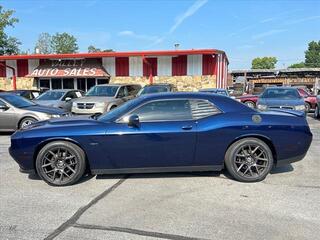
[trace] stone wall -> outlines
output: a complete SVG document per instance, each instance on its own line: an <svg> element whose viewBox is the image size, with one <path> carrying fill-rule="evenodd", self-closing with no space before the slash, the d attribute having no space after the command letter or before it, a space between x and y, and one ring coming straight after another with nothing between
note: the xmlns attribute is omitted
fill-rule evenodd
<svg viewBox="0 0 320 240"><path fill-rule="evenodd" d="M34 78L26 78L18 77L17 80L17 89L37 89L36 80L35 82ZM12 79L10 78L0 78L0 90L13 90L13 86Z"/></svg>
<svg viewBox="0 0 320 240"><path fill-rule="evenodd" d="M208 75L206 76L157 76L153 77L153 82L154 84L161 83L167 83L174 84L178 89L178 91L194 91L198 90L202 88L215 88L216 86L216 76L214 75ZM119 84L128 83L132 83L139 84L143 86L147 84L149 84L149 78L145 77L111 77L110 82L111 83L121 83Z"/></svg>

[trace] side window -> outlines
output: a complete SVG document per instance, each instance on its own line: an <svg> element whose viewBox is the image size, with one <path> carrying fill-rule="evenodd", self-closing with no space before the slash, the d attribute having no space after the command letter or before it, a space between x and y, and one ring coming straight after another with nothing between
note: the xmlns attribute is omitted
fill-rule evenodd
<svg viewBox="0 0 320 240"><path fill-rule="evenodd" d="M0 106L5 107L3 106L7 106L6 105L4 102L0 100Z"/></svg>
<svg viewBox="0 0 320 240"><path fill-rule="evenodd" d="M72 99L77 98L77 96L74 91L71 91L67 93L63 99L64 100L67 98L71 98Z"/></svg>
<svg viewBox="0 0 320 240"><path fill-rule="evenodd" d="M122 86L119 91L118 94L119 95L116 97L121 98L128 96L128 92L127 87L123 86Z"/></svg>
<svg viewBox="0 0 320 240"><path fill-rule="evenodd" d="M187 100L165 100L161 101L156 101L148 103L130 113L138 115L141 122L146 121L158 121L191 120L192 118L189 101Z"/></svg>
<svg viewBox="0 0 320 240"><path fill-rule="evenodd" d="M128 86L127 87L129 96L130 95L136 95L140 89L138 86L130 85Z"/></svg>
<svg viewBox="0 0 320 240"><path fill-rule="evenodd" d="M80 91L77 91L75 92L76 98L82 97L83 95L84 94Z"/></svg>
<svg viewBox="0 0 320 240"><path fill-rule="evenodd" d="M190 104L192 116L193 119L199 119L214 115L215 115L222 112L221 111L208 101L202 100L190 100Z"/></svg>

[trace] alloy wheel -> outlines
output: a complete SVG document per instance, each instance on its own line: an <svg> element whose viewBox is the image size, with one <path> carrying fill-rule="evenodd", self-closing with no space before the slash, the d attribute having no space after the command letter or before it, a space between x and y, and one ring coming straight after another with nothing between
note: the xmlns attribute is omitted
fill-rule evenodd
<svg viewBox="0 0 320 240"><path fill-rule="evenodd" d="M44 155L41 162L41 167L43 172L50 181L50 182L55 183L62 184L69 181L77 173L78 169L78 161L76 156L70 151L66 148L61 147L57 147L47 151Z"/></svg>
<svg viewBox="0 0 320 240"><path fill-rule="evenodd" d="M31 119L28 119L24 120L21 124L21 128L23 128L35 122L35 121Z"/></svg>
<svg viewBox="0 0 320 240"><path fill-rule="evenodd" d="M256 178L261 176L265 174L265 171L267 171L270 163L270 160L267 152L262 146L255 144L248 144L239 148L234 156L234 161L233 161L236 172L240 175L246 178Z"/></svg>

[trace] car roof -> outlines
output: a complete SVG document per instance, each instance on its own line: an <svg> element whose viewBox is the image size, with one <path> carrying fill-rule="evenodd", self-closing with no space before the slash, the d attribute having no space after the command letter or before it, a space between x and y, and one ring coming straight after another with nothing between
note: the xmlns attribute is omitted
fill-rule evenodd
<svg viewBox="0 0 320 240"><path fill-rule="evenodd" d="M293 90L297 90L297 88L291 87L268 87L264 90L268 90L273 89L271 90L277 89L288 90L292 89Z"/></svg>
<svg viewBox="0 0 320 240"><path fill-rule="evenodd" d="M203 89L198 90L200 91L228 91L226 89L222 88L205 88Z"/></svg>
<svg viewBox="0 0 320 240"><path fill-rule="evenodd" d="M174 84L164 83L159 83L155 84L148 84L143 87L159 86L171 86Z"/></svg>
<svg viewBox="0 0 320 240"><path fill-rule="evenodd" d="M131 85L135 86L139 86L139 84L101 84L97 85L94 85L99 87L102 86L112 86L116 87L125 86L133 86Z"/></svg>
<svg viewBox="0 0 320 240"><path fill-rule="evenodd" d="M52 89L54 90L49 90L45 92L50 92L48 91L53 92L61 92L76 91L80 91L82 90L74 89Z"/></svg>

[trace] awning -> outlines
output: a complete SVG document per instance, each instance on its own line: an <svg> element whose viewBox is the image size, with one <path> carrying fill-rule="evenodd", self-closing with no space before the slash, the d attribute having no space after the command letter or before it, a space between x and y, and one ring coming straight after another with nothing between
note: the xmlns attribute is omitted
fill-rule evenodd
<svg viewBox="0 0 320 240"><path fill-rule="evenodd" d="M102 78L110 77L110 75L104 68L101 63L98 59L75 59L65 60L67 59L61 60L51 60L47 59L47 60L40 61L40 65L32 71L33 72L25 77L62 77L66 78L79 77L83 77L87 78L94 77L104 77Z"/></svg>

